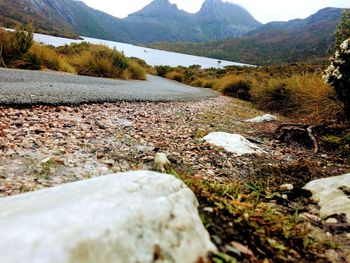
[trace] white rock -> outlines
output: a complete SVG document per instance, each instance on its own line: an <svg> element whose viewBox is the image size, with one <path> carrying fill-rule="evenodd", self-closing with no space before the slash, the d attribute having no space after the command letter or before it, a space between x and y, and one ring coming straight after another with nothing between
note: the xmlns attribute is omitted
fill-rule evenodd
<svg viewBox="0 0 350 263"><path fill-rule="evenodd" d="M253 143L252 143L242 136L238 134L233 134L221 132L212 132L203 138L203 140L207 141L207 142L216 146L223 147L226 151L230 152L235 153L238 155L250 154L254 153L259 152L259 147Z"/></svg>
<svg viewBox="0 0 350 263"><path fill-rule="evenodd" d="M273 121L277 121L279 119L275 116L270 114L267 114L253 118L245 120L245 122L256 123L260 123Z"/></svg>
<svg viewBox="0 0 350 263"><path fill-rule="evenodd" d="M345 187L350 187L350 174L345 174L345 175L334 177L316 180L309 183L304 187L307 190L311 191L315 200L317 200L321 208L320 215L323 217L331 216L331 215L344 213L346 215L348 223L350 223L350 200L348 196L341 190L338 188Z"/></svg>
<svg viewBox="0 0 350 263"><path fill-rule="evenodd" d="M206 256L208 252L216 250L200 220L197 209L198 204L196 198L190 189L173 176L146 171L140 171L112 175L64 185L31 193L0 199L0 263L7 263L114 263L155 262L154 257L156 253L160 259L156 262L197 262L198 258Z"/></svg>

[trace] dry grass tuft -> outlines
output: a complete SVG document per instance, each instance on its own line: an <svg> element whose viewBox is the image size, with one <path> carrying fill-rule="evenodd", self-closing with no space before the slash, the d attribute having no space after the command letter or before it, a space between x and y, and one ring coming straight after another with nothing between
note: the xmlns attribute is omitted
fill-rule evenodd
<svg viewBox="0 0 350 263"><path fill-rule="evenodd" d="M166 72L165 77L168 79L180 82L184 82L184 78L183 74L179 73L181 72L173 71L171 71L167 73Z"/></svg>
<svg viewBox="0 0 350 263"><path fill-rule="evenodd" d="M330 116L335 116L338 111L339 113L339 107L335 101L335 94L333 90L329 85L325 84L320 75L315 73L309 74L295 74L291 76L283 78L270 79L253 86L251 93L253 100L261 110L274 111L291 116L308 116L314 119L324 119Z"/></svg>
<svg viewBox="0 0 350 263"><path fill-rule="evenodd" d="M72 73L76 73L74 68L68 63L65 57L59 55L54 48L40 44L34 43L31 47L26 54L25 53L20 60L16 61L17 67L29 69L41 70L46 69L67 72Z"/></svg>
<svg viewBox="0 0 350 263"><path fill-rule="evenodd" d="M251 96L250 91L254 83L256 82L255 79L250 78L250 79L246 77L238 75L227 75L217 80L215 83L214 89L215 89L221 92L225 95L234 97L245 100L251 100Z"/></svg>
<svg viewBox="0 0 350 263"><path fill-rule="evenodd" d="M115 50L102 45L90 45L86 43L82 44L83 49L78 44L72 45L72 50L69 49L69 46L65 47L64 54L73 54L69 59L70 64L76 68L77 73L81 75L85 75L97 77L117 78L130 79L137 79L142 80L146 79L145 70L138 64L134 62L127 59L124 54Z"/></svg>
<svg viewBox="0 0 350 263"><path fill-rule="evenodd" d="M129 75L129 79L142 80L146 80L146 71L144 67L143 67L138 63L134 61L129 61L128 66L129 64L128 70L126 71Z"/></svg>

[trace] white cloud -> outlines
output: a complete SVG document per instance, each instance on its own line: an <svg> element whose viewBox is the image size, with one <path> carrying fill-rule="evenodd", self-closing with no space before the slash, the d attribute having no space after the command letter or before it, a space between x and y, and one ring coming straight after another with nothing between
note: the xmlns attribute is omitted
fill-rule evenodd
<svg viewBox="0 0 350 263"><path fill-rule="evenodd" d="M295 0L291 1L271 0L226 0L230 2L236 3L244 7L258 20L264 23L271 21L284 21L296 18L304 18L316 12L320 9L326 7L346 7L350 8L350 0ZM152 1L152 0L104 0L82 0L88 5L97 9L101 10L118 17L126 17L127 15L140 9ZM171 3L176 3L179 8L193 13L199 10L204 0L170 0Z"/></svg>

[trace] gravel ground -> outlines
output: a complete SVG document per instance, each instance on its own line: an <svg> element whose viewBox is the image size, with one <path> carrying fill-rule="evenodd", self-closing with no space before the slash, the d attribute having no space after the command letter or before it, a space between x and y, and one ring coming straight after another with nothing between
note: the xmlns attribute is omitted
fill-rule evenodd
<svg viewBox="0 0 350 263"><path fill-rule="evenodd" d="M219 131L241 134L248 138L256 138L257 134L265 130L272 130L280 123L276 122L263 124L245 123L245 119L263 114L250 107L248 103L222 96L215 98L194 102L124 102L71 106L36 106L21 109L8 107L0 107L0 196L11 195L110 173L142 169L153 169L153 160L156 148L166 153L177 171L195 176L220 180L252 180L257 170L264 168L262 173L280 165L288 164L303 157L312 160L320 168L314 173L310 173L311 178L316 172L321 178L326 174L338 175L346 172L346 167L337 169L325 159L316 158L303 148L294 150L284 147L272 147L271 142L268 138L259 146L264 150L264 154L241 156L237 156L203 142L202 138L210 132ZM273 180L280 180L275 184L289 183L288 178L277 177Z"/></svg>
<svg viewBox="0 0 350 263"><path fill-rule="evenodd" d="M0 69L0 105L7 105L20 106L40 104L47 105L69 105L89 103L125 101L190 101L204 99L217 96L216 94L206 89L190 87L180 83L149 75L147 81L129 81L108 79L80 76L57 72L32 71L8 69Z"/></svg>
<svg viewBox="0 0 350 263"><path fill-rule="evenodd" d="M350 166L322 153L314 155L311 149L288 147L277 142L270 136L283 119L269 123L248 123L244 120L264 114L255 109L248 103L227 97L220 96L215 98L193 102L123 102L92 104L84 104L76 106L51 106L39 105L26 108L17 108L0 106L0 198L103 175L133 170L154 170L153 165L155 154L160 151L166 154L171 162L171 167L179 174L196 182L210 182L222 185L243 185L247 183L256 189L257 198L266 197L266 206L276 207L276 200L269 193L274 193L282 184L291 183L298 189L313 179L343 174L350 170ZM319 257L323 260L311 262L350 262L338 260L347 257L349 244L346 232L349 226L341 223L331 225L320 223L317 207L312 203L300 204L283 201L284 205L279 208L281 213L295 217L298 212L298 218L307 224L311 240L317 244L339 244L340 249L327 251L327 258L321 250ZM216 199L212 198L212 203L197 193L199 199L201 216L205 215L207 227L212 238L221 251L228 252L234 241L245 251L251 252L257 241L250 231L256 229L251 227L238 231L241 225L236 217L227 217L226 211L219 207L223 203L216 203ZM202 141L203 137L214 130L240 134L256 142L263 151L257 154L238 156ZM259 227L260 233L275 234L269 218L261 217L259 209L249 210L252 225ZM223 188L218 187L218 194L227 196L228 200L232 205L239 204L247 207L251 204L244 201L244 193L236 199ZM266 183L270 186L267 192L260 193L260 187ZM340 230L330 238L328 231L332 228L333 233ZM300 262L300 258L296 258L289 262ZM304 252L310 254L308 246ZM317 225L311 228L312 221ZM275 247L271 247L270 251L275 251ZM290 255L296 255L293 250Z"/></svg>

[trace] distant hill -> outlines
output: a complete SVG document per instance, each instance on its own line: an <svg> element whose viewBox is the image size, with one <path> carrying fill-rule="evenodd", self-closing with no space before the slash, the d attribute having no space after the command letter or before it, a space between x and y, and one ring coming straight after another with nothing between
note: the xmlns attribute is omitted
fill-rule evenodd
<svg viewBox="0 0 350 263"><path fill-rule="evenodd" d="M55 34L79 35L131 43L150 43L158 41L176 42L180 41L193 42L219 40L241 36L262 25L243 8L235 4L225 3L220 0L206 0L198 13L191 14L179 9L167 0L155 0L141 10L130 15L124 19L120 19L89 7L81 1L69 0L0 0L0 24L7 27L12 27L17 23L26 23L32 20L39 32Z"/></svg>
<svg viewBox="0 0 350 263"><path fill-rule="evenodd" d="M153 44L152 47L174 51L229 60L260 65L267 64L275 64L290 63L302 61L316 61L326 57L328 49L332 47L334 40L334 34L335 30L344 9L336 8L325 8L305 19L298 19L285 22L272 22L262 26L250 32L243 37L220 41L196 44L192 43L178 43L176 44L162 43Z"/></svg>

